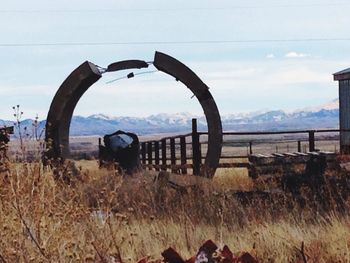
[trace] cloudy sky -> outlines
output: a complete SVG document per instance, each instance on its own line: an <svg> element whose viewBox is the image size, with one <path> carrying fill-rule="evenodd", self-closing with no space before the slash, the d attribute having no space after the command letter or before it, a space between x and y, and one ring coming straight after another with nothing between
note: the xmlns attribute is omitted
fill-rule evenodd
<svg viewBox="0 0 350 263"><path fill-rule="evenodd" d="M278 109L291 110L326 103L338 96L337 83L332 80L332 73L350 67L350 30L349 1L335 0L297 0L293 1L279 0L224 0L220 1L192 0L105 1L75 0L48 1L44 0L13 0L2 3L0 10L0 118L12 119L12 106L20 104L26 118L31 118L38 114L40 119L45 118L55 92L70 72L86 60L105 67L112 62L127 59L153 60L154 52L158 50L175 57L193 69L210 88L222 114L252 111L263 109ZM202 113L201 108L188 89L170 77L160 72L139 75L132 79L121 79L109 84L106 82L126 76L130 72L120 72L107 74L83 96L74 113L85 116L97 113L119 116L145 116L150 114L183 112ZM154 70L150 68L136 73Z"/></svg>

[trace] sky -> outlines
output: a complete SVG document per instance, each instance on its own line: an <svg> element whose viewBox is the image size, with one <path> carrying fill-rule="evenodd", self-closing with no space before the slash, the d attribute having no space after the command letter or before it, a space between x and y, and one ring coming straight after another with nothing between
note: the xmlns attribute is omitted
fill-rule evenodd
<svg viewBox="0 0 350 263"><path fill-rule="evenodd" d="M53 97L61 84L72 71L86 60L103 67L113 62L129 59L153 60L155 51L161 51L176 58L191 68L210 88L221 114L228 114L268 109L294 110L326 103L338 97L337 83L333 81L332 74L350 66L350 17L348 13L350 2L342 0L297 0L293 1L279 0L224 0L220 1L198 0L178 0L120 1L62 0L53 2L44 0L14 0L1 3L0 12L0 119L13 119L12 105L19 105L24 113L22 117L45 119ZM162 72L154 72L154 67L143 70L135 70L136 74L143 73L131 79L123 78L131 71L125 71L106 74L86 92L77 105L74 114L84 116L100 113L115 116L147 116L151 114L185 112L203 114L200 105L185 86Z"/></svg>

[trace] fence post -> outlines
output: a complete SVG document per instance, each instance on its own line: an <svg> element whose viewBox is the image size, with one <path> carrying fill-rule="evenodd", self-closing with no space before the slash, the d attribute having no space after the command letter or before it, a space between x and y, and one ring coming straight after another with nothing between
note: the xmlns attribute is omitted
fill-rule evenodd
<svg viewBox="0 0 350 263"><path fill-rule="evenodd" d="M149 170L152 170L152 142L148 142L147 144L148 160Z"/></svg>
<svg viewBox="0 0 350 263"><path fill-rule="evenodd" d="M176 164L176 160L175 143L175 138L171 138L170 141L170 151L171 161L172 169L171 169L174 174L176 171L175 167L174 167Z"/></svg>
<svg viewBox="0 0 350 263"><path fill-rule="evenodd" d="M162 170L166 171L167 169L167 158L166 143L166 139L162 139L161 141L161 145L162 159Z"/></svg>
<svg viewBox="0 0 350 263"><path fill-rule="evenodd" d="M311 152L315 151L315 133L314 131L310 131L308 132L309 136L309 151Z"/></svg>
<svg viewBox="0 0 350 263"><path fill-rule="evenodd" d="M185 165L187 164L186 147L186 137L180 137L180 144L181 160L181 165ZM184 167L181 169L182 173L183 174L187 174L187 168Z"/></svg>
<svg viewBox="0 0 350 263"><path fill-rule="evenodd" d="M199 136L197 128L197 119L192 119L192 150L193 160L192 158L193 166L193 174L196 175L200 175L201 158L200 143Z"/></svg>
<svg viewBox="0 0 350 263"><path fill-rule="evenodd" d="M146 163L146 144L147 143L143 142L141 144L141 156L142 164L145 165Z"/></svg>
<svg viewBox="0 0 350 263"><path fill-rule="evenodd" d="M303 151L301 149L301 143L300 139L297 143L298 147L297 145L298 151L299 152Z"/></svg>
<svg viewBox="0 0 350 263"><path fill-rule="evenodd" d="M252 155L253 153L252 145L252 141L250 141L249 144L249 154Z"/></svg>
<svg viewBox="0 0 350 263"><path fill-rule="evenodd" d="M159 156L160 158L159 151L159 141L155 141L154 144L155 159L156 171L160 171L160 166L159 168L160 161Z"/></svg>

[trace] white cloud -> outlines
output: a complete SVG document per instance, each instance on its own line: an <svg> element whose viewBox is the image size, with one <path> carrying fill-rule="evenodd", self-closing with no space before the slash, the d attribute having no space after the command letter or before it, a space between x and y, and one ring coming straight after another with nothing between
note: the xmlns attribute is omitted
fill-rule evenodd
<svg viewBox="0 0 350 263"><path fill-rule="evenodd" d="M310 54L300 53L294 51L290 51L292 52L289 52L286 54L285 55L286 58L303 58L312 56Z"/></svg>
<svg viewBox="0 0 350 263"><path fill-rule="evenodd" d="M269 54L267 54L266 57L268 59L274 59L275 57L275 55L271 53Z"/></svg>

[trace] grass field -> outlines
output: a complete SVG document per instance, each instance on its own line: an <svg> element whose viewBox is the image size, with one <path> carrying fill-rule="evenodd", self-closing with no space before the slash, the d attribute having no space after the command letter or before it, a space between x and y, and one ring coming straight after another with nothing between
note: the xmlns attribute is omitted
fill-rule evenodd
<svg viewBox="0 0 350 263"><path fill-rule="evenodd" d="M97 169L97 161L80 161L76 163L81 175L75 177L69 176L69 171L58 173L43 168L40 163L9 163L9 171L0 174L0 225L1 229L0 250L0 262L112 262L120 254L124 262L135 262L139 259L149 255L150 260L161 259L160 253L171 245L186 257L194 255L199 247L205 240L210 239L221 245L226 244L235 252L244 251L250 252L262 262L302 262L301 247L303 242L307 262L350 262L350 219L347 213L338 213L335 208L327 211L307 205L302 209L286 195L283 200L264 200L254 199L248 204L239 203L232 195L233 190L251 190L258 187L243 171L225 170L216 176L213 181L197 179L198 187L189 187L186 192L180 192L160 183L153 183L154 173L146 171L130 177L117 176L113 170ZM66 175L71 179L69 183L61 179L56 178L60 175Z"/></svg>

